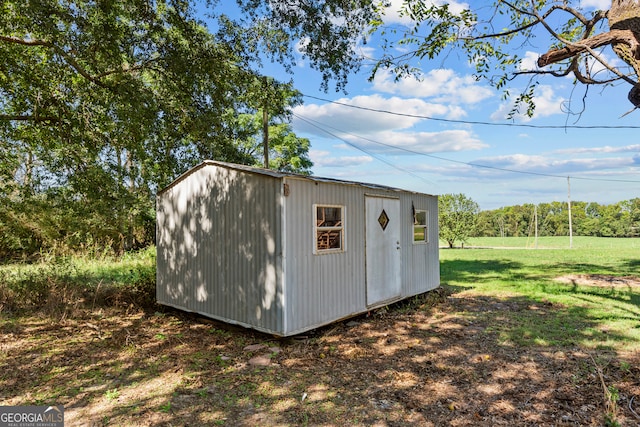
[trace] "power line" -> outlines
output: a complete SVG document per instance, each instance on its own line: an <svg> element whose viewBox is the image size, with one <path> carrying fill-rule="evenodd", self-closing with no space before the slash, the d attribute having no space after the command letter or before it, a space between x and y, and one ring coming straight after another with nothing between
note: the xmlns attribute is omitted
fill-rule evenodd
<svg viewBox="0 0 640 427"><path fill-rule="evenodd" d="M618 125L614 126L610 125L538 125L519 123L503 123L476 121L459 120L439 118L430 116L405 113L360 106L314 96L305 94L301 96L333 104L361 110L386 114L404 117L415 118L449 123L490 126L514 127L543 129L640 129L640 126L626 125Z"/></svg>
<svg viewBox="0 0 640 427"><path fill-rule="evenodd" d="M323 128L322 126L318 125L316 121L311 119L305 118L293 112L293 116L294 116L303 121L325 133L368 155L376 159L381 162L386 164L400 171L408 174L422 181L430 184L434 184L433 182L426 179L416 174L411 171L398 166L378 156L339 136Z"/></svg>
<svg viewBox="0 0 640 427"><path fill-rule="evenodd" d="M343 131L332 126L299 115L294 112L294 116L316 128L338 139L370 156L391 166L422 179L422 178L409 171L396 166L388 162L373 154L325 129L326 128L376 144L396 150L449 162L460 164L468 166L521 174L546 177L567 179L569 176L511 169L460 161L413 150L381 142L349 132ZM579 180L610 182L640 183L638 180L627 180L603 178L593 178L570 176L574 179Z"/></svg>

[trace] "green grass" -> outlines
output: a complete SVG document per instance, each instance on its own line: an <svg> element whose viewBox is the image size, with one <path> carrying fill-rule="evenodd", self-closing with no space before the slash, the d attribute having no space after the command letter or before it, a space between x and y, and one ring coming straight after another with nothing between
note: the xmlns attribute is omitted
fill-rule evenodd
<svg viewBox="0 0 640 427"><path fill-rule="evenodd" d="M571 239L567 236L555 237L540 237L536 240L534 236L524 237L478 237L470 238L464 247L496 247L519 248L537 248L543 249L547 248L564 249L569 249L571 244L571 249L590 249L603 250L620 249L624 250L633 249L640 250L640 239L636 238L609 238L595 237L575 236ZM446 242L440 240L440 247L448 247ZM456 242L455 246L459 247L460 243Z"/></svg>
<svg viewBox="0 0 640 427"><path fill-rule="evenodd" d="M640 350L640 287L605 281L598 286L584 284L578 281L560 282L557 278L572 275L614 276L618 277L631 276L640 277L640 239L604 239L574 238L574 249L444 249L440 251L441 267L441 282L460 292L470 293L483 298L491 298L504 304L505 313L492 329L499 332L503 342L518 345L578 345L590 348L607 348L619 350ZM505 246L516 247L523 241L522 239L501 239ZM510 310L511 306L530 309ZM487 239L482 239L482 247L486 245Z"/></svg>

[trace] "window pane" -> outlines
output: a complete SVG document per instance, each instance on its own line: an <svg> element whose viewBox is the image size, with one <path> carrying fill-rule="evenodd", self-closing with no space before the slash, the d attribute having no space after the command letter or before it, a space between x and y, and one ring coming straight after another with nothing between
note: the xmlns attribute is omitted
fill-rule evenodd
<svg viewBox="0 0 640 427"><path fill-rule="evenodd" d="M337 249L341 249L341 230L322 231L318 230L317 233L317 250Z"/></svg>
<svg viewBox="0 0 640 427"><path fill-rule="evenodd" d="M343 210L339 207L317 207L317 227L330 227L341 226L342 216L341 211Z"/></svg>
<svg viewBox="0 0 640 427"><path fill-rule="evenodd" d="M422 242L426 241L426 227L420 226L415 226L414 229L414 242Z"/></svg>
<svg viewBox="0 0 640 427"><path fill-rule="evenodd" d="M427 212L425 211L416 211L415 216L415 225L427 225Z"/></svg>

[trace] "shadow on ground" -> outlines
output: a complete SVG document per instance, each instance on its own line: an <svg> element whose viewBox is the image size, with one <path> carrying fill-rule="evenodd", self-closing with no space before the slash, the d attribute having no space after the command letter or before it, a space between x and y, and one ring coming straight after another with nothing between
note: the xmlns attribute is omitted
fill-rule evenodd
<svg viewBox="0 0 640 427"><path fill-rule="evenodd" d="M591 319L577 307L569 308L520 297L502 298L465 295L464 289L445 285L436 291L293 338L280 339L172 310L147 312L129 307L78 312L72 317L56 321L35 315L0 319L0 359L5 368L0 374L0 405L63 403L68 425L377 425L381 426L422 425L494 426L499 425L604 425L607 415L625 426L640 422L633 413L640 411L640 359L637 354L618 354L611 348L586 350L578 343L597 332L597 319ZM473 264L487 277L498 269L518 268L514 263ZM457 267L450 280L468 280L467 273ZM553 331L561 324L568 336L560 340ZM617 400L607 399L602 385L616 392ZM607 342L625 339L608 334Z"/></svg>

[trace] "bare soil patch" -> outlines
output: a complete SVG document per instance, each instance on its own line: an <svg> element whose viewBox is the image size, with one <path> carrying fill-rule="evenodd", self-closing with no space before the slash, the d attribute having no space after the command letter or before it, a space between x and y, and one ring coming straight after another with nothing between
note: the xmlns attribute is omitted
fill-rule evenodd
<svg viewBox="0 0 640 427"><path fill-rule="evenodd" d="M280 339L172 310L144 311L130 307L77 312L61 321L36 315L0 319L0 405L64 404L68 426L128 425L133 426L206 425L254 426L320 425L405 426L497 426L502 425L571 426L602 426L611 411L621 426L640 426L640 355L580 348L531 345L517 346L501 339L494 326L526 311L551 317L564 308L515 299L498 299L440 289L423 296L300 336ZM614 408L603 389L615 391Z"/></svg>
<svg viewBox="0 0 640 427"><path fill-rule="evenodd" d="M569 274L558 277L556 280L560 282L570 284L582 286L591 286L607 288L640 288L640 278L629 276L617 276L598 274Z"/></svg>

